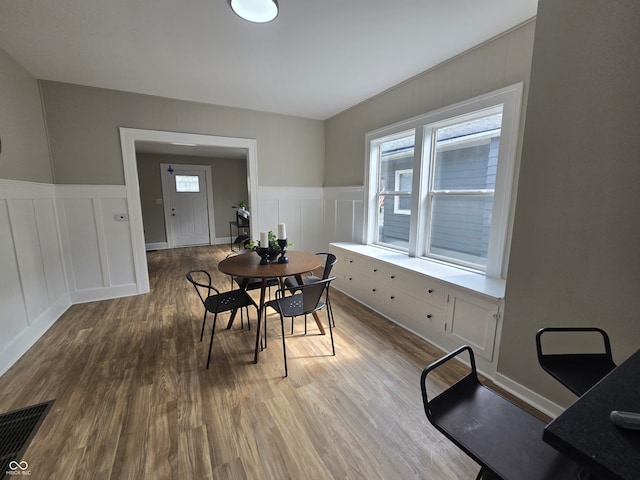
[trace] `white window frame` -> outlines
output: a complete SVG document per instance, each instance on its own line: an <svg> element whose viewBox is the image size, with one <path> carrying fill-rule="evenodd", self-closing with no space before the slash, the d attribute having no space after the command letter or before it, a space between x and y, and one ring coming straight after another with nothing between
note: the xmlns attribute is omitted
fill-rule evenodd
<svg viewBox="0 0 640 480"><path fill-rule="evenodd" d="M499 105L503 106L502 113L503 117L498 162L487 263L485 268L477 271L490 277L505 278L508 241L512 227L512 206L515 202L515 191L514 180L517 164L517 156L523 84L519 83L441 109L370 132L365 135L365 208L364 243L375 245L377 222L377 195L379 171L378 157L380 144L392 137L411 130L415 130L412 209L408 256L426 258L425 254L429 223L426 206L430 176L430 159L432 151L435 147L432 137L433 127L457 123L461 117L484 110L488 111ZM465 267L451 261L452 266ZM389 247L385 244L380 246Z"/></svg>

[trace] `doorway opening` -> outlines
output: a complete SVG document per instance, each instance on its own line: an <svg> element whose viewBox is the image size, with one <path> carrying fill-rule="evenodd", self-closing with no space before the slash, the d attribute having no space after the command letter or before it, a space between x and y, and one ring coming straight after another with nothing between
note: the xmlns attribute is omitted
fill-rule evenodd
<svg viewBox="0 0 640 480"><path fill-rule="evenodd" d="M120 127L120 136L130 225L135 274L138 293L149 293L149 283L140 193L136 155L136 142L156 142L160 144L183 145L187 144L202 147L215 147L237 149L243 149L246 153L248 201L252 214L249 219L251 231L257 231L255 223L259 217L259 203L253 199L258 197L257 143L256 139L232 137L224 137L209 135L138 129Z"/></svg>

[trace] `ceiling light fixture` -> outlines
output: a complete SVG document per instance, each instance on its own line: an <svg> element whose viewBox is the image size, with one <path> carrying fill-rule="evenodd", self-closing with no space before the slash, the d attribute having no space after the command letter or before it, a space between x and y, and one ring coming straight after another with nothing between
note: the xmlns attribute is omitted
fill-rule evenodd
<svg viewBox="0 0 640 480"><path fill-rule="evenodd" d="M277 0L227 0L232 10L240 17L248 21L255 23L266 23L275 19L278 15L279 9Z"/></svg>

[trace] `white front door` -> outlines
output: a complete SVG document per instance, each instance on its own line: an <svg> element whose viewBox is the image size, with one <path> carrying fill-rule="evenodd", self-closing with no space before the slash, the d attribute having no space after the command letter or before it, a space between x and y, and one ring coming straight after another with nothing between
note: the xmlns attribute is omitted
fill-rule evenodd
<svg viewBox="0 0 640 480"><path fill-rule="evenodd" d="M167 235L170 247L210 244L209 201L210 195L206 172L207 166L200 166L172 165L162 164L165 205L165 217L167 221Z"/></svg>

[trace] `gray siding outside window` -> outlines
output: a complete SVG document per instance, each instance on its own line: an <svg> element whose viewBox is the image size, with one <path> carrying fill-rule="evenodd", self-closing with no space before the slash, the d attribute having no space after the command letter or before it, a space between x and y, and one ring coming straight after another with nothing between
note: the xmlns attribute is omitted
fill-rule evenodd
<svg viewBox="0 0 640 480"><path fill-rule="evenodd" d="M404 214L394 213L394 195L386 195L384 200L383 219L383 225L381 225L380 239L386 243L409 242L410 214ZM395 188L395 182L396 172L413 168L413 150L409 155L392 160L382 161L382 176L386 191L393 191ZM400 202L404 208L406 202ZM400 198L410 198L407 195Z"/></svg>
<svg viewBox="0 0 640 480"><path fill-rule="evenodd" d="M453 192L435 198L432 214L431 249L432 253L441 253L445 251L453 251L483 259L487 259L493 204L493 194L481 195L455 195L455 190L493 190L495 186L499 145L499 137L494 137L489 144L441 152L437 160L438 166L434 181L434 190L448 190Z"/></svg>

